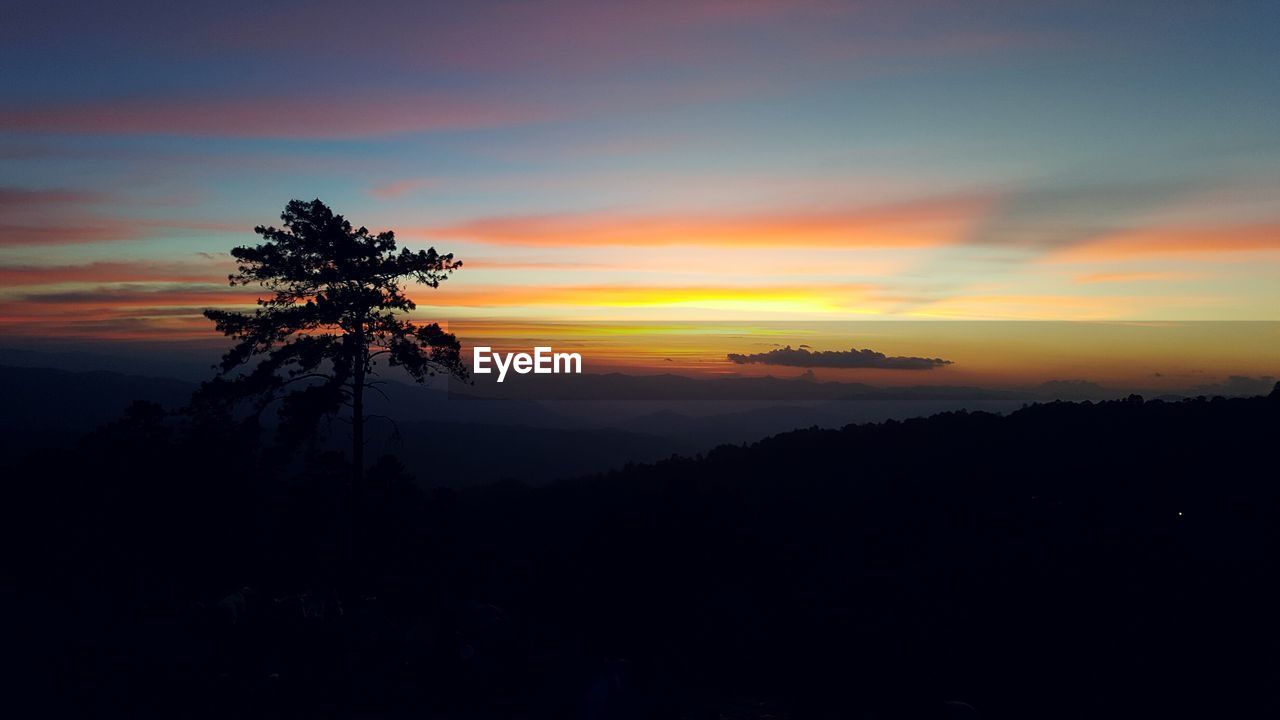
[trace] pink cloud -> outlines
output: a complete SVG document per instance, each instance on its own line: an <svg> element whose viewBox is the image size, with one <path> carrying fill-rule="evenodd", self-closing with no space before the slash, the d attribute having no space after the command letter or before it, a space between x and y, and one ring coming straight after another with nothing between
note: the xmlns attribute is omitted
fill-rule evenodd
<svg viewBox="0 0 1280 720"><path fill-rule="evenodd" d="M19 208L46 205L81 204L100 202L108 198L108 194L92 191L57 189L34 189L15 187L0 187L0 207L8 207Z"/></svg>
<svg viewBox="0 0 1280 720"><path fill-rule="evenodd" d="M438 181L426 178L415 178L400 180L378 185L370 188L369 195L379 199L396 199L436 185Z"/></svg>
<svg viewBox="0 0 1280 720"><path fill-rule="evenodd" d="M59 245L137 240L144 239L176 231L187 233L194 231L225 233L251 231L254 223L213 222L177 220L83 217L62 219L56 224L31 223L27 224L0 224L0 247Z"/></svg>
<svg viewBox="0 0 1280 720"><path fill-rule="evenodd" d="M206 98L144 98L68 104L38 108L0 110L0 130L94 134L158 134L237 137L306 138L368 137L430 131L477 129L529 123L550 119L555 114L545 107L515 102L421 94L400 94L364 98L332 98L319 94L293 98L269 96Z"/></svg>
<svg viewBox="0 0 1280 720"><path fill-rule="evenodd" d="M113 34L102 42L127 43L129 55L154 62L218 63L230 53L253 58L264 74L246 81L291 88L282 95L258 89L209 97L195 89L185 97L120 96L96 101L0 109L0 130L89 134L160 134L233 137L310 138L374 137L407 133L514 126L560 118L567 113L620 112L670 101L700 102L768 88L791 92L795 79L832 69L847 77L851 60L890 59L893 72L901 71L901 60L974 55L1044 45L1044 37L999 29L958 16L955 27L921 30L915 23L919 8L810 0L800 2L695 0L671 3L499 3L474 12L445 12L423 3L376 3L353 14L346 5L317 4L303 12L275 7L255 9L251 17L221 9L165 19L138 36ZM421 75L411 86L334 95L331 85L348 80L355 71L366 88L370 78ZM461 93L454 84L423 90L443 70L484 91ZM48 26L22 33L23 37L61 36L60 27ZM79 21L87 25L105 20L94 11ZM774 52L760 52L765 38ZM878 72L871 62L861 72Z"/></svg>

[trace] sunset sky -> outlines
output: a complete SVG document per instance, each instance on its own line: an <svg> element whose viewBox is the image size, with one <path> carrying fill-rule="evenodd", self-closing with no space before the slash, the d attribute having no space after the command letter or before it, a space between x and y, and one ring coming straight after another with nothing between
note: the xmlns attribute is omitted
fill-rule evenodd
<svg viewBox="0 0 1280 720"><path fill-rule="evenodd" d="M230 246L253 242L252 225L273 223L289 198L320 198L360 225L396 231L403 244L454 252L466 266L439 290L417 293L421 317L461 323L600 321L813 321L863 319L1171 320L1280 320L1280 4L1273 2L733 2L219 3L188 7L159 2L73 3L5 1L0 31L0 333L13 338L214 339L200 309L251 303L256 293L226 287Z"/></svg>

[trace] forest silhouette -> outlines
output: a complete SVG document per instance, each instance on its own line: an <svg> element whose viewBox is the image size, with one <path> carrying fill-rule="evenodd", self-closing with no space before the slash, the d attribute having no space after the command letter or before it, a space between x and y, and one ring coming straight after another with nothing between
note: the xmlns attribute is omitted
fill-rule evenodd
<svg viewBox="0 0 1280 720"><path fill-rule="evenodd" d="M918 420L789 432L757 443L535 487L509 483L453 491L407 473L395 457L381 457L368 468L365 492L352 501L350 459L341 454L289 455L261 432L198 413L177 414L143 402L69 449L9 456L5 528L24 592L13 598L21 663L51 713L146 716L609 718L716 717L974 717L1237 716L1275 708L1274 667L1263 640L1274 636L1280 493L1274 479L1274 440L1280 427L1279 389L1268 397L1038 404L1010 414L949 413ZM354 577L341 573L348 522L358 535Z"/></svg>

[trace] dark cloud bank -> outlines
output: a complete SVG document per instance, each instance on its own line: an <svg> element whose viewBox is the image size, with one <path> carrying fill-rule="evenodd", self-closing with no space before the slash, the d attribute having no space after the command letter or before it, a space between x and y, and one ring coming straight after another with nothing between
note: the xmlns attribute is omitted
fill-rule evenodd
<svg viewBox="0 0 1280 720"><path fill-rule="evenodd" d="M729 353L726 358L737 364L759 364L813 368L859 368L909 370L928 370L939 366L950 365L952 361L939 358L907 357L891 357L873 350L852 348L846 351L810 351L804 346L794 349L788 346L762 353L748 354Z"/></svg>

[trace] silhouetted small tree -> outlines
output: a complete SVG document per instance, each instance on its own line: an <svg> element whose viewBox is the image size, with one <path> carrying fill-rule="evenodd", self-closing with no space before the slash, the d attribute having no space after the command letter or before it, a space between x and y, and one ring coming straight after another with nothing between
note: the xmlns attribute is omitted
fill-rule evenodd
<svg viewBox="0 0 1280 720"><path fill-rule="evenodd" d="M434 288L463 263L432 248L422 251L398 250L393 231L373 234L364 227L356 228L319 200L289 202L281 216L283 228L257 226L254 230L265 242L231 249L239 270L228 277L232 286L258 284L275 295L258 301L259 307L253 314L211 309L203 313L224 334L237 342L222 358L218 376L203 386L198 396L231 404L249 401L255 418L277 402L281 439L292 444L312 434L320 418L334 416L349 408L352 431L351 453L357 492L364 466L365 391L375 386L370 379L380 358L420 382L439 373L465 378L458 340L435 323L417 325L403 318L416 307L400 284L406 279Z"/></svg>

